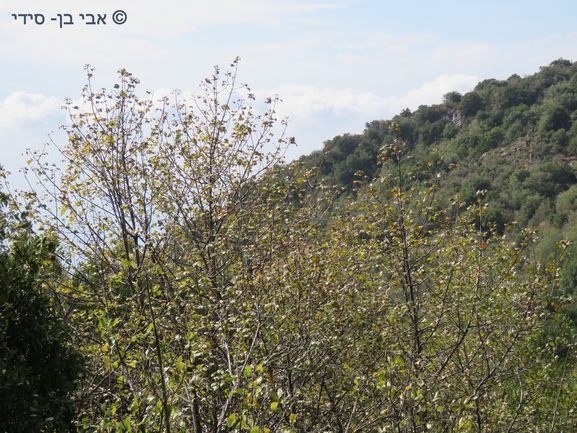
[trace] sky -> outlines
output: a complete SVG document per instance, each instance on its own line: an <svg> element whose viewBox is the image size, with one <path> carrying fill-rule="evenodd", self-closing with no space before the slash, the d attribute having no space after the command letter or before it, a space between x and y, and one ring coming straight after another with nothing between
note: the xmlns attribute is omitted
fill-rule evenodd
<svg viewBox="0 0 577 433"><path fill-rule="evenodd" d="M324 141L337 135L362 132L366 121L390 118L405 108L415 110L419 105L440 103L443 94L455 90L464 93L473 89L479 81L489 78L505 79L513 74L530 75L559 57L577 62L577 4L574 0L426 1L317 0L313 1L256 0L166 0L158 1L126 0L25 0L0 3L0 163L14 174L27 162L26 149L42 149L50 137L59 146L66 144L66 135L58 128L68 120L61 107L65 98L77 100L86 81L85 64L94 68L93 86L111 88L118 80L118 70L124 68L140 79L139 92L160 95L175 89L198 94L200 81L212 74L215 64L224 69L239 55L238 81L248 84L260 100L277 93L283 102L276 107L279 118L288 117L287 134L296 138L297 146L288 150L288 160L321 148ZM15 174L16 187L22 185Z"/></svg>

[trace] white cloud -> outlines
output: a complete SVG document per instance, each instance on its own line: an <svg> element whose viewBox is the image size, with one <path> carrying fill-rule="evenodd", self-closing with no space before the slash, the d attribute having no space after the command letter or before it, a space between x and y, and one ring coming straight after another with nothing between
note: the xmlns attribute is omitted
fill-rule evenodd
<svg viewBox="0 0 577 433"><path fill-rule="evenodd" d="M427 82L418 89L412 90L407 94L399 98L395 98L396 106L400 108L405 107L412 107L416 108L420 105L428 105L440 103L443 95L451 91L468 92L479 82L477 76L461 74L454 75L443 75L439 77L434 81Z"/></svg>
<svg viewBox="0 0 577 433"><path fill-rule="evenodd" d="M320 88L300 85L282 86L270 91L260 90L256 92L257 99L264 99L267 95L278 94L283 101L278 107L279 115L286 116L294 120L303 121L307 119L313 120L315 115L326 113L330 113L337 116L344 116L350 113L361 114L369 117L381 114L388 116L395 114L404 108L408 107L414 110L420 105L427 105L440 103L444 94L453 90L464 92L471 90L478 82L478 77L461 74L443 75L434 80L427 82L420 87L400 96L382 97L369 92L361 93L356 93L349 89Z"/></svg>
<svg viewBox="0 0 577 433"><path fill-rule="evenodd" d="M301 2L291 3L276 2L268 0L213 0L212 2L183 0L167 0L169 1L147 3L144 8L141 2L136 3L133 8L136 20L149 25L141 26L140 30L146 33L167 37L178 37L200 26L205 27L212 25L240 24L258 27L276 27L286 24L286 21L293 18L313 15L318 11L337 8L342 6L334 4ZM318 24L318 21L314 20L308 24Z"/></svg>
<svg viewBox="0 0 577 433"><path fill-rule="evenodd" d="M24 91L14 91L0 103L0 134L5 134L8 130L20 126L24 123L33 122L48 124L51 117L60 112L62 104L61 100L53 96L49 97L41 94L28 93Z"/></svg>

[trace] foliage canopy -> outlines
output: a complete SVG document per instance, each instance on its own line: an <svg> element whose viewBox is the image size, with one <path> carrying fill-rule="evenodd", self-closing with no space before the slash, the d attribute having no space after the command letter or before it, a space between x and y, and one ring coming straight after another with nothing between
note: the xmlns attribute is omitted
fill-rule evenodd
<svg viewBox="0 0 577 433"><path fill-rule="evenodd" d="M78 352L71 344L72 338L69 327L65 324L53 292L61 276L61 270L55 254L57 244L53 237L33 235L27 213L8 208L12 203L7 195L2 194L0 199L0 405L2 412L0 419L0 432L74 431L73 424L75 412L72 394L76 388L76 382L82 371L83 362Z"/></svg>

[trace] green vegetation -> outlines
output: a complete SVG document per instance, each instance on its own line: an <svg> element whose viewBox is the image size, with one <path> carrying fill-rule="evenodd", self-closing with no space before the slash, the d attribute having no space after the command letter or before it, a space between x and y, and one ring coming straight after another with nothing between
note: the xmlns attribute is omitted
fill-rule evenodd
<svg viewBox="0 0 577 433"><path fill-rule="evenodd" d="M458 194L468 206L475 202L478 191L487 190L482 203L489 205L485 222L494 224L501 235L507 224L515 223L518 227L539 229L540 242L536 250L537 258L542 264L560 256L556 245L562 238L573 242L559 264L563 270L557 293L574 296L577 292L577 275L574 262L577 225L573 197L577 183L574 164L577 159L577 65L560 58L533 75L524 78L514 75L503 81L492 79L482 81L472 91L462 95L457 92L447 93L440 105L420 106L413 114L407 109L392 119L369 122L363 134L338 136L325 142L323 150L301 157L300 161L307 167L319 166L324 183L336 186L348 195L354 191L359 171L371 181L383 173L376 163L381 147L390 143L398 136L407 144L411 157L421 163L431 162L432 170L442 174L438 195L443 207L448 205L448 200ZM571 301L562 308L577 320L577 310ZM390 127L394 123L401 127L400 135Z"/></svg>
<svg viewBox="0 0 577 433"><path fill-rule="evenodd" d="M82 361L76 349L72 347L70 330L65 324L53 292L53 285L62 277L55 254L56 242L50 237L37 236L32 233L26 212L5 209L11 204L9 197L3 194L0 198L2 209L0 216L0 405L1 409L0 432L56 432L74 431L75 408L72 397L82 368Z"/></svg>
<svg viewBox="0 0 577 433"><path fill-rule="evenodd" d="M123 69L113 90L92 91L90 69L83 96L88 112L69 103L68 143L59 148L68 165L61 170L43 162L42 154L32 154L29 173L37 175L42 189L27 195L36 229L49 232L60 243L50 243L55 273L46 275L62 313L74 330L74 343L85 361L81 385L73 396L77 431L116 432L469 432L563 432L575 430L576 330L571 297L577 280L572 239L577 208L577 182L573 168L573 85L577 85L577 66L560 59L531 77L484 81L465 96L451 91L440 105L404 111L390 121L371 121L362 135L342 135L326 142L325 149L285 165L280 155L293 138L273 136L275 100L268 100L268 110L259 116L252 108L252 96L238 100L235 73L218 71L202 83L204 92L191 101L157 103L136 96L137 79Z"/></svg>

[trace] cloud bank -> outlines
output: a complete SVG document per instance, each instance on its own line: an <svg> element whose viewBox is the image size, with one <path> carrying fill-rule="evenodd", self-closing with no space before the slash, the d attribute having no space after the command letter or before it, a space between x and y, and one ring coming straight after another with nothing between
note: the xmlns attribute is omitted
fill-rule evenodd
<svg viewBox="0 0 577 433"><path fill-rule="evenodd" d="M316 114L329 113L338 116L345 116L353 113L366 115L367 119L372 116L391 117L407 107L414 111L420 105L428 105L441 103L443 94L455 90L463 93L471 90L478 83L478 78L473 75L455 74L439 76L435 81L428 81L420 87L400 96L383 97L370 92L356 93L349 89L318 88L311 86L297 85L281 86L270 91L260 90L256 92L257 97L263 99L270 94L278 94L283 102L276 108L279 115L298 121L302 121L308 119L313 120Z"/></svg>
<svg viewBox="0 0 577 433"><path fill-rule="evenodd" d="M14 91L0 103L0 135L4 135L11 130L21 127L30 122L40 123L44 125L48 125L53 117L59 115L63 101L54 96L47 96L40 94L30 93L23 91Z"/></svg>

